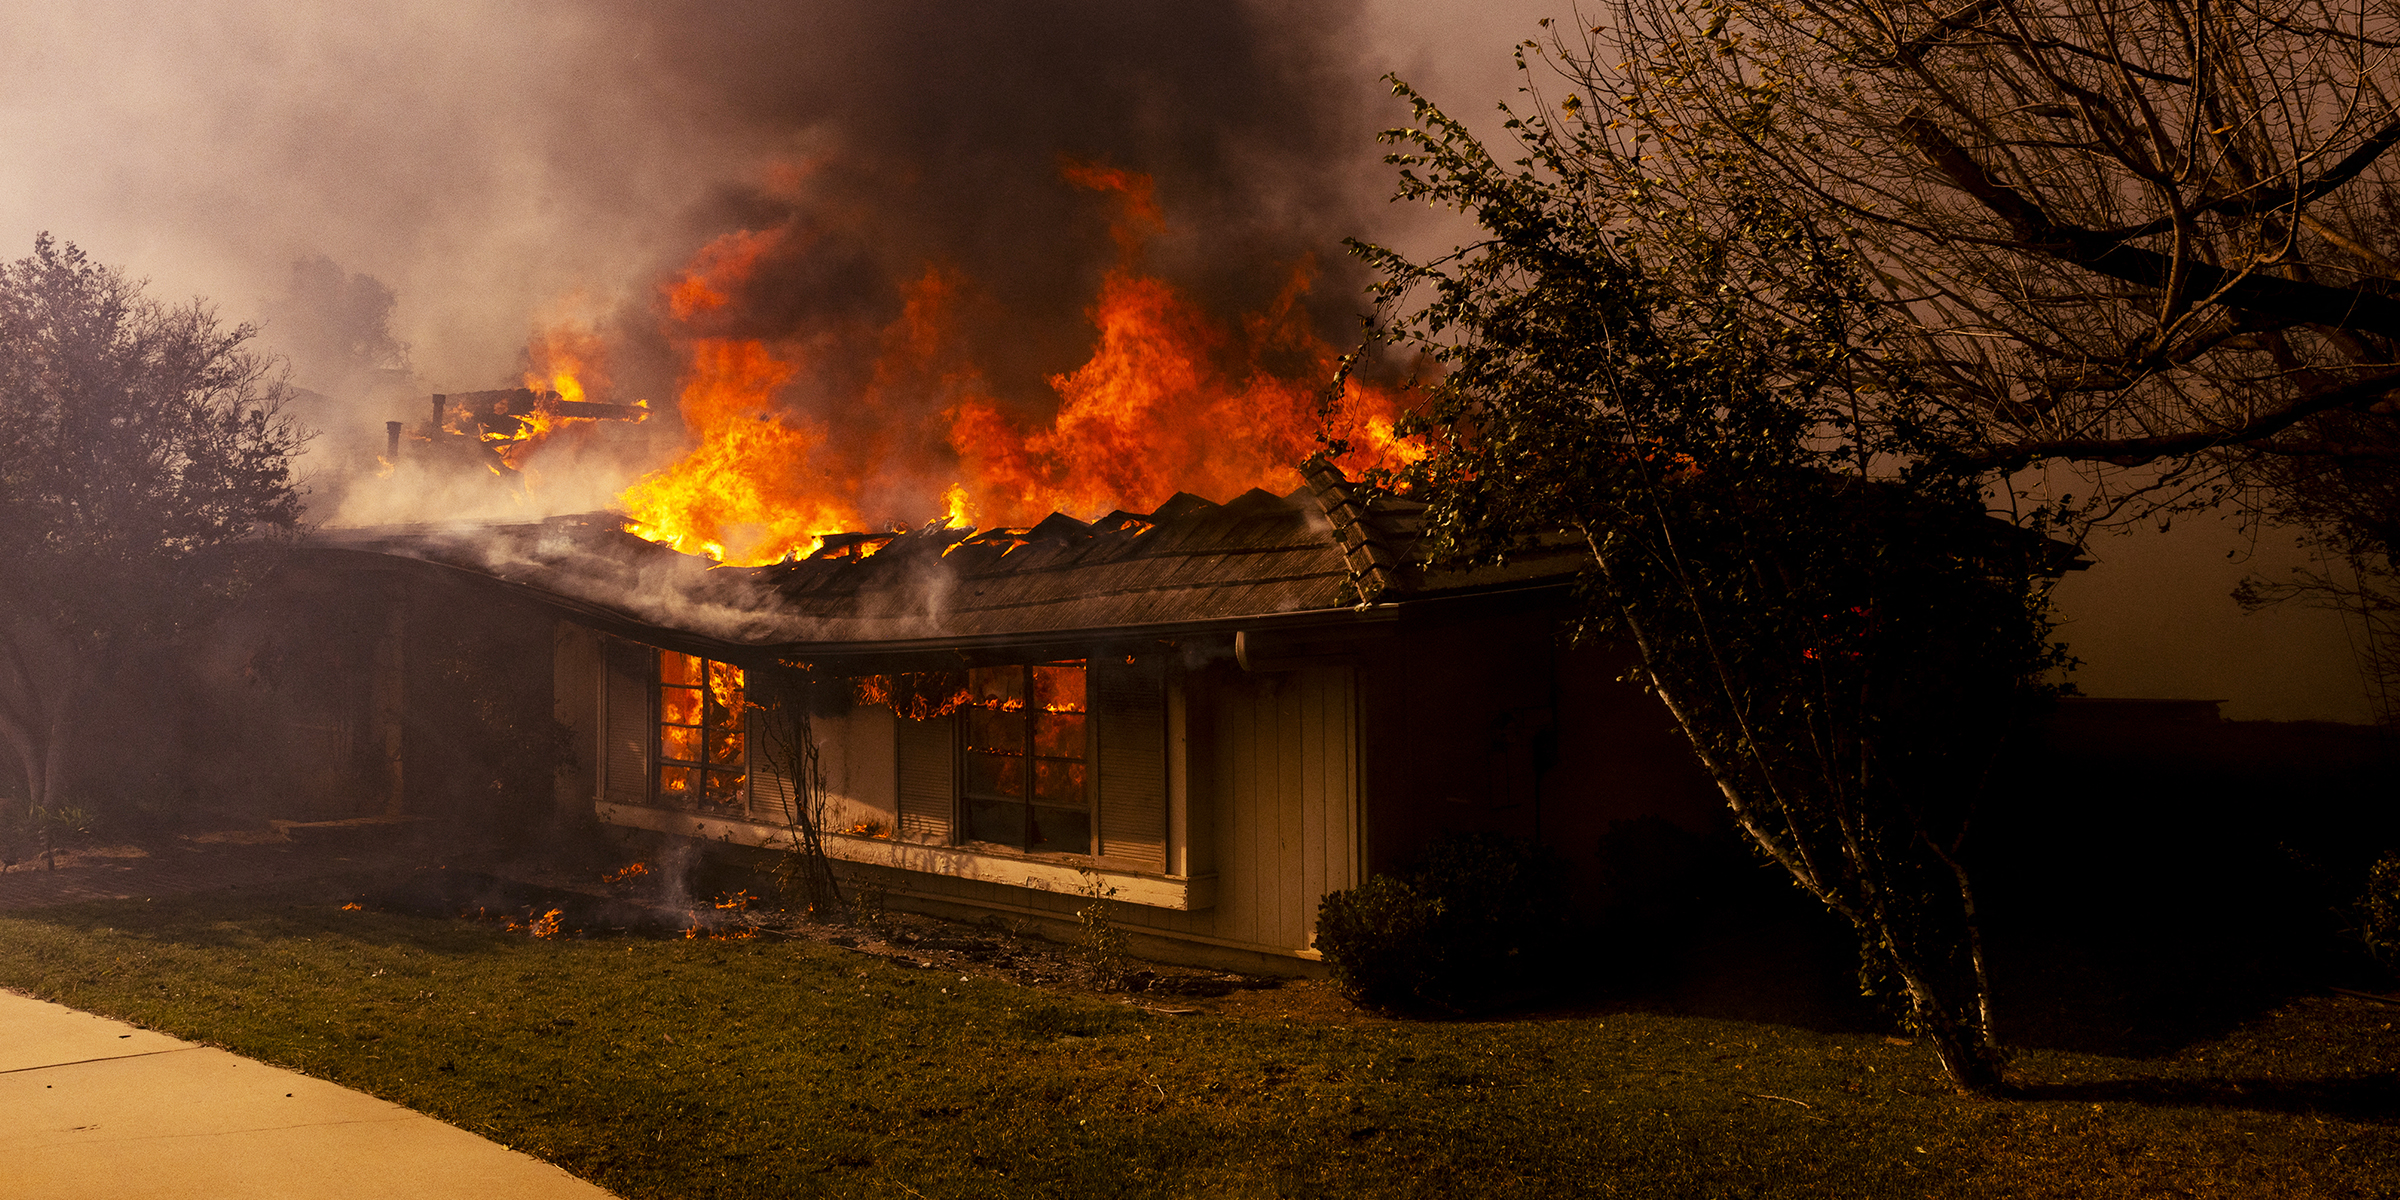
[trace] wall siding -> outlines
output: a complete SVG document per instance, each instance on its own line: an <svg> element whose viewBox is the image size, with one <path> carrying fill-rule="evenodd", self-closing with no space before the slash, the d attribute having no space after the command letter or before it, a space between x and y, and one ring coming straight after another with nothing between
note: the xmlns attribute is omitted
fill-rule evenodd
<svg viewBox="0 0 2400 1200"><path fill-rule="evenodd" d="M1097 733L1098 855L1137 872L1163 873L1167 870L1166 715L1163 692L1164 662L1158 655L1128 661L1112 656L1094 659L1092 667Z"/></svg>
<svg viewBox="0 0 2400 1200"><path fill-rule="evenodd" d="M787 730L773 730L769 725L780 716L760 707L752 707L745 716L750 791L748 812L753 819L789 825L796 820L795 796L796 784L788 772L785 760L794 753L794 748L783 744L793 735Z"/></svg>
<svg viewBox="0 0 2400 1200"><path fill-rule="evenodd" d="M606 640L603 726L606 740L601 759L603 796L614 803L647 804L651 793L650 745L653 734L650 698L653 650L640 644L610 638Z"/></svg>
<svg viewBox="0 0 2400 1200"><path fill-rule="evenodd" d="M1210 934L1247 944L1296 951L1312 946L1317 905L1325 893L1355 886L1358 874L1356 729L1354 671L1343 665L1227 678L1218 690L1215 716L1219 898Z"/></svg>
<svg viewBox="0 0 2400 1200"><path fill-rule="evenodd" d="M895 720L899 821L899 835L906 840L947 844L952 840L956 775L953 718L946 716L923 722L903 719Z"/></svg>
<svg viewBox="0 0 2400 1200"><path fill-rule="evenodd" d="M821 717L814 721L832 811L830 823L839 830L870 820L880 821L886 830L898 828L897 770L898 718L886 707L862 704L843 716Z"/></svg>

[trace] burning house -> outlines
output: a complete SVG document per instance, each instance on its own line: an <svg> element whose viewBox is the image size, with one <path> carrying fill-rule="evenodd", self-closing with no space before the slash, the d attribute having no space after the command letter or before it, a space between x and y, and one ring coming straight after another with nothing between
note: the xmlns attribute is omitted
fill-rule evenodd
<svg viewBox="0 0 2400 1200"><path fill-rule="evenodd" d="M1153 511L978 531L947 527L829 537L810 556L760 567L719 566L627 533L605 514L468 530L409 527L320 533L294 560L282 589L310 611L348 614L326 631L263 615L286 638L337 641L303 713L316 724L322 759L351 765L285 787L347 788L321 814L426 813L475 805L531 842L580 825L631 839L687 839L720 847L780 847L811 803L826 854L851 881L928 912L1057 920L1104 894L1150 953L1244 968L1304 965L1322 896L1409 863L1443 832L1499 831L1539 840L1577 867L1613 821L1655 816L1695 829L1713 820L1714 797L1656 703L1626 683L1606 650L1563 645L1557 621L1581 555L1568 545L1474 573L1432 571L1416 563L1417 510L1402 500L1362 504L1339 473L1323 469L1287 496L1254 490L1221 504L1180 493ZM508 690L567 730L564 752L546 758L540 736L520 739L526 759L557 782L509 803L487 768L463 795L442 722L508 727L492 693Z"/></svg>

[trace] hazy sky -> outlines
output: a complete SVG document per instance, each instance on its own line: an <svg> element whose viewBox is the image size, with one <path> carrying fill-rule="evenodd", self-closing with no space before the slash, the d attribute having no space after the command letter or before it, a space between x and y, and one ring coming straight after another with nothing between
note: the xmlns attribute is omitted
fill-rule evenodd
<svg viewBox="0 0 2400 1200"><path fill-rule="evenodd" d="M567 318L602 323L647 303L662 272L726 229L757 223L798 186L824 218L824 253L784 284L797 303L875 305L892 261L936 255L1021 289L1009 302L1056 310L1055 338L1070 338L1108 243L1095 235L1080 256L1042 235L1081 218L1057 198L1058 155L1105 160L1157 173L1182 233L1161 250L1199 290L1247 297L1257 253L1314 249L1333 260L1328 312L1348 304L1336 240L1347 233L1433 245L1445 227L1381 203L1389 187L1371 132L1405 117L1377 76L1396 69L1456 113L1483 113L1514 88L1509 49L1559 4L1484 2L1124 5L1120 0L775 4L371 2L6 3L8 35L0 51L0 254L21 255L44 229L142 277L163 297L207 296L233 319L259 319L293 288L294 263L323 259L390 289L392 326L424 392L513 385L528 333ZM2211 522L2188 522L2171 538L2114 539L2093 547L2101 565L2059 589L2088 692L2228 698L2233 717L2364 719L2365 701L2338 620L2304 610L2243 617L2227 597L2248 546ZM2271 542L2259 564L2280 571L2292 555ZM1057 358L1032 336L1027 371Z"/></svg>

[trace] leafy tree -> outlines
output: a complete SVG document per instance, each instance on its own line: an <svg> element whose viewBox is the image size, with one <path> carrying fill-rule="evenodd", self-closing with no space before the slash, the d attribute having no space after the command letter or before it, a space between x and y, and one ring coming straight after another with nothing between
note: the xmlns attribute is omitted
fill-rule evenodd
<svg viewBox="0 0 2400 1200"><path fill-rule="evenodd" d="M304 435L278 412L284 391L268 360L247 352L251 326L224 327L203 302L168 306L144 297L142 284L44 234L30 257L0 265L0 563L0 741L13 756L28 804L48 811L67 803L80 750L110 752L98 699L112 686L132 686L127 671L221 609L298 520L301 502L288 466Z"/></svg>
<svg viewBox="0 0 2400 1200"><path fill-rule="evenodd" d="M1907 332L1873 294L1869 267L1815 214L1791 206L1773 179L1728 160L1705 213L1589 169L1582 125L1537 112L1509 121L1527 155L1505 167L1457 122L1402 85L1419 124L1399 132L1402 198L1456 207L1481 225L1483 240L1427 264L1366 244L1354 248L1381 272L1382 337L1438 363L1438 379L1408 427L1433 453L1383 482L1424 499L1430 552L1438 556L1503 561L1529 538L1572 538L1589 548L1594 565L1581 583L1585 625L1624 636L1638 651L1636 677L1663 700L1754 845L1860 931L1870 981L1897 991L1961 1088L1993 1089L2001 1077L1967 856L1977 799L2006 740L2039 697L2038 679L2055 661L2041 602L2041 540L1987 518L1980 488L1989 470L1959 457L1957 415L1907 377L1870 369L1879 350Z"/></svg>

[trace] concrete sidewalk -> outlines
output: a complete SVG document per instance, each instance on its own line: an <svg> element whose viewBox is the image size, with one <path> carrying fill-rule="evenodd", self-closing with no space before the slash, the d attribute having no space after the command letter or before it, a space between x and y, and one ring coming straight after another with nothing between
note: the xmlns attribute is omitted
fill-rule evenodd
<svg viewBox="0 0 2400 1200"><path fill-rule="evenodd" d="M0 1195L10 1200L412 1200L455 1197L484 1200L610 1200L610 1194L557 1168L428 1117L355 1091L158 1033L0 990Z"/></svg>

